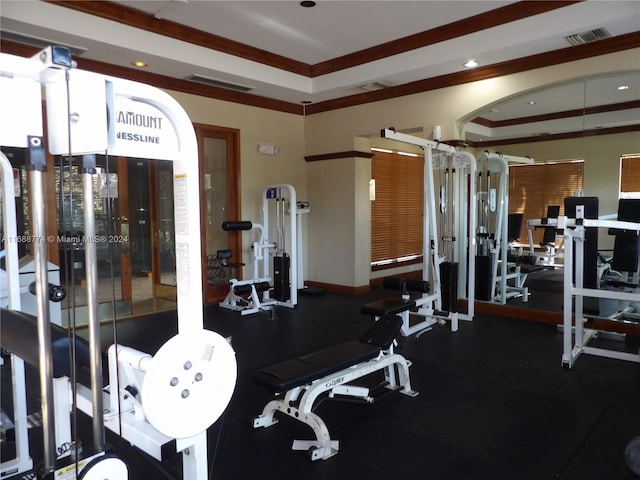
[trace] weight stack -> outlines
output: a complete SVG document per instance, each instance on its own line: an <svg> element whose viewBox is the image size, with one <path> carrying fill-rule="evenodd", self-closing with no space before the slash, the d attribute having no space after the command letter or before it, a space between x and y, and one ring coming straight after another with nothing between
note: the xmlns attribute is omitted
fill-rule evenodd
<svg viewBox="0 0 640 480"><path fill-rule="evenodd" d="M458 273L458 263L450 262L445 262L440 265L440 277L442 288L441 294L442 308L446 311L453 313L458 312L457 305Z"/></svg>
<svg viewBox="0 0 640 480"><path fill-rule="evenodd" d="M278 301L290 301L290 257L285 254L282 256L274 256L274 298Z"/></svg>
<svg viewBox="0 0 640 480"><path fill-rule="evenodd" d="M475 299L482 301L491 301L491 293L492 259L492 255L486 256L476 256L475 261Z"/></svg>

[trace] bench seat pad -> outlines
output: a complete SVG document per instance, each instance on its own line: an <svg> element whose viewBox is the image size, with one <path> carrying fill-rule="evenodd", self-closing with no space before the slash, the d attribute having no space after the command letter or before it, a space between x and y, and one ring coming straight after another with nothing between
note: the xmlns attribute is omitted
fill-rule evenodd
<svg viewBox="0 0 640 480"><path fill-rule="evenodd" d="M415 300L407 300L400 298L391 297L369 303L361 307L361 313L363 314L375 316L382 316L386 314L396 314L416 308L416 304Z"/></svg>
<svg viewBox="0 0 640 480"><path fill-rule="evenodd" d="M285 392L291 389L308 383L346 368L376 357L381 350L378 346L367 344L357 340L353 340L306 355L279 363L259 370L255 375L255 380L277 393Z"/></svg>

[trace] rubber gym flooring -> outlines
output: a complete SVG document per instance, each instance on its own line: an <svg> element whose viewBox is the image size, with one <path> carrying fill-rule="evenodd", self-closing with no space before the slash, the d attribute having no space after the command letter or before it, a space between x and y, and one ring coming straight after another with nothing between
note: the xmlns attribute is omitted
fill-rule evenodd
<svg viewBox="0 0 640 480"><path fill-rule="evenodd" d="M300 296L296 310L280 308L274 321L266 313L244 316L215 307L205 308L205 327L231 339L238 361L238 380L233 397L224 415L209 430L209 478L218 480L271 479L340 480L389 479L596 480L637 478L625 464L624 449L629 440L640 434L640 365L618 360L582 355L572 370L561 368L561 336L553 325L478 314L473 322L461 322L459 331L453 334L448 326L436 327L417 338L401 338L398 352L411 361L411 382L419 397L395 395L371 405L326 401L315 410L325 421L333 438L340 441L340 452L329 460L310 462L304 452L290 450L294 439L313 439L312 430L285 417L272 427L254 430L251 421L272 397L268 390L252 381L256 369L355 338L369 326L371 320L358 312L363 304L390 294L375 288L370 294L352 297L328 293L318 296ZM118 322L117 331L119 343L153 353L176 332L175 312ZM109 433L106 439L129 465L131 479L180 479L180 462L170 461L160 465ZM113 342L113 326L103 326L102 338L104 347ZM34 448L37 444L37 429L31 430Z"/></svg>

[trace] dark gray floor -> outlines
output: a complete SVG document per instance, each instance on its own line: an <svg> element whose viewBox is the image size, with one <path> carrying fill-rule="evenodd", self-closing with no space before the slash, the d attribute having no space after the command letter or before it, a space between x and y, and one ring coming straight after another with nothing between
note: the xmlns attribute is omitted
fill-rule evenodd
<svg viewBox="0 0 640 480"><path fill-rule="evenodd" d="M271 397L270 393L251 379L256 369L356 337L370 325L370 319L358 313L361 305L388 293L375 289L371 294L355 297L330 294L314 297L301 296L296 310L279 309L278 318L272 322L267 314L244 316L214 307L205 309L205 327L231 337L238 361L238 379L234 396L223 417L210 430L210 478L219 480L303 478L307 480L322 479L520 479L603 480L637 478L625 465L624 448L629 440L640 433L640 365L620 361L582 355L572 370L561 369L561 337L552 325L498 317L477 316L474 322L462 322L458 333L451 333L448 326L436 328L418 338L402 339L399 352L412 361L411 382L419 397L393 396L371 406L325 402L315 411L325 420L333 438L340 441L340 454L325 461L310 462L304 453L291 451L292 440L313 438L310 430L285 418L270 428L253 430L251 420ZM150 318L142 318L118 323L119 342L152 353L177 330L175 315L165 314ZM130 479L177 478L175 461L161 467L109 435L116 452L130 464ZM103 338L105 345L112 341L112 327L104 327Z"/></svg>

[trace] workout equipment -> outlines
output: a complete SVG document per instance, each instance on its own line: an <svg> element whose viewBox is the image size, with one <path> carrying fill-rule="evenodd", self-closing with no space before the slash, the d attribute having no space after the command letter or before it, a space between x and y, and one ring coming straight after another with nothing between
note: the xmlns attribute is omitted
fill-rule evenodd
<svg viewBox="0 0 640 480"><path fill-rule="evenodd" d="M609 229L607 232L615 237L614 244L613 256L607 263L611 268L608 278L605 283L616 287L629 288L637 288L639 279L639 270L640 238L636 232L616 229ZM618 221L640 222L640 199L619 199L617 219Z"/></svg>
<svg viewBox="0 0 640 480"><path fill-rule="evenodd" d="M269 401L260 415L254 418L253 423L254 428L273 426L278 421L273 414L280 412L312 428L317 440L311 444L308 452L311 460L326 459L338 453L338 443L332 441L326 424L313 410L320 396L328 392L329 398L357 399L366 403L374 403L376 394L369 388L352 384L356 380L379 371L384 372L384 382L379 386L384 393L398 392L413 397L419 394L411 389L409 374L410 362L400 355L394 352L395 337L402 327L402 319L395 315L384 315L358 339L331 347L259 370L255 376L256 381L267 387L278 396L284 394L285 397Z"/></svg>
<svg viewBox="0 0 640 480"><path fill-rule="evenodd" d="M402 292L401 297L390 297L364 305L361 309L361 313L371 316L374 321L388 314L399 315L402 319L401 333L405 336L411 335L414 331L411 324L411 311L414 311L423 304L422 294L428 294L430 290L430 286L428 282L422 280L391 277L387 277L383 279L383 288ZM449 315L445 312L434 312L435 316L441 315L444 319ZM418 293L421 297L414 299L410 298L412 293ZM421 326L417 331L424 332L425 328Z"/></svg>
<svg viewBox="0 0 640 480"><path fill-rule="evenodd" d="M46 167L44 147L41 91L45 90L49 149L52 155L82 156L85 227L85 256L89 314L88 362L91 375L91 390L78 387L78 395L70 400L76 406L82 404L93 419L93 448L99 457L73 460L78 466L85 465L78 478L103 478L107 469L114 478L126 478L126 465L107 453L104 438L105 412L96 298L97 272L95 252L95 228L91 205L93 199L91 173L95 166L95 153L173 161L177 287L178 335L168 342L136 376L143 395L135 415L120 413L115 423L122 424L124 416L134 426L115 430L143 451L153 451L156 437L164 432L175 436L171 442L182 455L184 479L207 478L207 444L206 429L224 409L235 384L236 362L230 346L216 333L203 330L199 179L197 145L194 130L186 113L168 94L147 85L77 70L68 49L53 45L29 60L0 53L0 103L20 115L0 115L0 145L29 149L29 158L37 312L33 327L37 332L38 343L36 357L40 372L43 430L43 471L45 475L54 474L56 467L56 427L65 423L53 421L57 414L69 421L69 405L54 400L52 330L49 324L47 266L46 260L42 174ZM18 283L15 279L17 253L10 249L7 259L12 311L17 302L13 300ZM121 379L110 381L109 389L124 400ZM18 348L12 339L2 335L3 348ZM224 392L214 403L211 414L211 391ZM194 375L192 388L184 388L189 374ZM23 382L20 372L14 372L16 383ZM56 388L55 399L65 395ZM9 248L16 237L8 237ZM67 380L65 391L68 398L69 385ZM110 418L106 426L114 427ZM73 467L67 474L75 476Z"/></svg>
<svg viewBox="0 0 640 480"><path fill-rule="evenodd" d="M12 353L9 358L12 380L12 392L15 456L8 460L3 461L0 465L0 476L5 477L25 473L33 468L33 462L29 454L27 414L27 405L24 360ZM8 308L15 310L21 310L21 298L17 242L5 241L5 270L0 270L0 290L2 298L6 295ZM11 164L5 155L0 151L0 169L2 182L0 185L2 209L2 230L6 240L17 237L16 213L15 204L13 200L13 174ZM3 322L0 318L0 327ZM4 418L6 413L2 412Z"/></svg>
<svg viewBox="0 0 640 480"><path fill-rule="evenodd" d="M534 160L529 157L519 157L485 151L478 158L477 196L478 200L478 254L476 258L476 300L497 301L504 305L509 298L522 297L524 302L528 301L528 289L523 285L526 277L518 264L508 261L509 223L509 164L531 164Z"/></svg>
<svg viewBox="0 0 640 480"><path fill-rule="evenodd" d="M298 266L299 230L297 225L298 207L295 190L290 184L266 186L263 193L263 224L246 221L224 221L222 227L226 231L243 231L254 230L258 232L257 239L251 244L253 259L253 278L240 280L233 277L230 281L230 291L219 305L224 308L240 312L244 315L256 313L262 310L270 310L274 318L276 306L293 308L297 305L298 282L299 275ZM276 216L271 237L276 241L270 241L270 216ZM291 256L287 251L287 234L289 238ZM289 218L288 226L286 220L287 214Z"/></svg>
<svg viewBox="0 0 640 480"><path fill-rule="evenodd" d="M529 243L530 255L537 259L536 264L553 268L556 267L562 268L562 264L556 264L554 259L563 253L564 238L562 238L560 245L556 247L556 239L559 233L556 227L560 210L560 206L556 205L549 205L547 208L547 216L540 219L531 219L527 221L528 237ZM544 228L543 237L540 246L546 249L545 253L536 252L533 239L533 230L539 228Z"/></svg>
<svg viewBox="0 0 640 480"><path fill-rule="evenodd" d="M457 331L459 319L472 320L474 315L476 235L476 182L467 182L467 174L475 179L476 165L475 158L467 152L458 152L451 146L397 132L392 129L385 129L381 131L381 137L419 146L424 150L424 208L423 255L423 280L431 285L431 294L424 294L416 302L419 308L408 334L416 333L444 320L450 321L452 331ZM440 213L436 212L436 186L434 178L434 169L446 178L438 190ZM458 312L457 301L460 297L467 298L467 313ZM434 156L432 151L441 152ZM437 226L440 218L440 230Z"/></svg>
<svg viewBox="0 0 640 480"><path fill-rule="evenodd" d="M582 353L636 362L640 362L640 355L587 345L591 339L597 338L600 332L585 328L587 318L584 314L584 302L585 298L622 300L636 302L640 301L640 293L606 290L599 289L593 286L586 286L585 271L586 247L588 230L594 232L597 240L597 228L610 228L635 232L640 235L640 223L593 219L586 218L588 207L578 202L575 206L575 220L561 215L557 221L557 227L563 230L565 257L564 263L563 332L563 344L562 367L571 368Z"/></svg>

